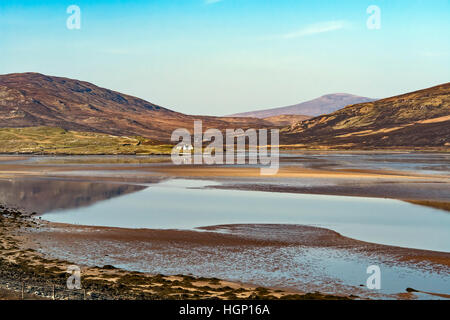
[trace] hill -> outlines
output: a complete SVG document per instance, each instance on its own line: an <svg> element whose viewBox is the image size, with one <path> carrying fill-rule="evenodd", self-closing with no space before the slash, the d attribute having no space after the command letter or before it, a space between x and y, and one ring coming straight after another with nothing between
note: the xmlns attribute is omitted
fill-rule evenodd
<svg viewBox="0 0 450 320"><path fill-rule="evenodd" d="M320 116L294 124L282 130L282 143L291 144L302 144L310 146L324 146L330 148L355 148L430 147L448 148L450 144L450 82L433 87L372 102L351 105L330 114Z"/></svg>
<svg viewBox="0 0 450 320"><path fill-rule="evenodd" d="M331 113L348 105L365 102L375 101L374 99L343 93L338 93L334 94L328 94L312 100L289 106L254 111L234 114L231 116L245 117L265 118L282 115L292 115L315 116Z"/></svg>
<svg viewBox="0 0 450 320"><path fill-rule="evenodd" d="M273 124L264 120L251 118L193 116L176 112L144 100L97 86L88 82L59 77L49 76L37 73L18 73L14 74L0 75L0 126L5 128L45 126L85 132L94 132L105 133L120 136L124 135L131 136L137 135L156 140L169 141L172 131L177 128L185 128L192 129L194 120L203 120L203 128L257 128L273 126Z"/></svg>
<svg viewBox="0 0 450 320"><path fill-rule="evenodd" d="M265 118L262 119L265 120L275 125L282 126L286 126L297 123L301 121L306 120L311 118L310 116L298 115L281 115L277 116L273 116Z"/></svg>

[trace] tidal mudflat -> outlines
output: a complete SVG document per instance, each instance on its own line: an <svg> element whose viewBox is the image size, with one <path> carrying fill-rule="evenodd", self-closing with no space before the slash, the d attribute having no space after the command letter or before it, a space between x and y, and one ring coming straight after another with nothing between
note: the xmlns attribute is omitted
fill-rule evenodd
<svg viewBox="0 0 450 320"><path fill-rule="evenodd" d="M317 226L333 230L347 237L374 243L428 250L450 252L450 216L446 211L427 207L423 207L399 200L341 196L282 193L266 193L255 191L205 188L218 183L199 180L172 179L152 185L142 190L126 194L80 208L56 210L43 214L42 218L48 221L78 225L101 226L122 228L169 229L193 229L206 226L233 224L287 224Z"/></svg>
<svg viewBox="0 0 450 320"><path fill-rule="evenodd" d="M281 159L281 169L275 177L258 177L258 167L204 167L172 166L166 159L147 157L85 157L25 157L2 157L0 163L0 202L38 212L43 222L42 228L28 232L29 241L42 254L87 265L113 265L124 269L151 273L184 274L225 279L236 282L303 292L317 291L334 294L355 295L362 297L417 298L446 298L450 292L449 213L445 209L449 202L450 178L447 154L322 153L305 152L301 154L286 154ZM382 289L377 291L365 288L366 268L370 265L379 265L382 271ZM405 292L406 288L413 288L421 292Z"/></svg>

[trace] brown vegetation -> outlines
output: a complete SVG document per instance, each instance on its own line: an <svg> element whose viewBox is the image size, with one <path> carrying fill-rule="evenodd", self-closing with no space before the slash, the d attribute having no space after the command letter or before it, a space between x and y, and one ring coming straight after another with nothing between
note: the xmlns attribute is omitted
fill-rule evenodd
<svg viewBox="0 0 450 320"><path fill-rule="evenodd" d="M450 82L438 86L393 97L366 103L351 105L328 115L319 116L309 120L303 121L283 129L282 144L303 144L308 147L321 147L351 149L407 147L417 148L426 147L438 147L449 150L450 142Z"/></svg>

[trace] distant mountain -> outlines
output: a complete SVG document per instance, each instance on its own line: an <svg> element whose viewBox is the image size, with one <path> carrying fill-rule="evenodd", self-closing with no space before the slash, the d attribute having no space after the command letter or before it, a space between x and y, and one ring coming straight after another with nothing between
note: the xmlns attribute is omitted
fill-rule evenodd
<svg viewBox="0 0 450 320"><path fill-rule="evenodd" d="M374 99L343 93L336 93L334 94L328 94L312 100L289 106L254 111L234 114L231 116L242 117L247 117L264 118L282 115L295 115L316 116L330 113L349 105L359 103L375 101Z"/></svg>
<svg viewBox="0 0 450 320"><path fill-rule="evenodd" d="M331 148L418 147L435 147L450 148L450 82L434 87L371 102L351 105L330 114L316 117L303 121L282 129L282 142L289 144L302 144L310 146L323 146Z"/></svg>
<svg viewBox="0 0 450 320"><path fill-rule="evenodd" d="M138 98L103 88L87 82L71 79L44 75L37 73L17 73L15 74L0 75L0 127L26 127L39 126L56 127L69 130L106 133L119 136L124 135L132 136L137 135L156 140L168 141L173 130L177 128L185 128L192 129L194 120L198 119L203 121L204 128L257 128L273 126L273 124L264 120L252 118L194 116L179 113Z"/></svg>

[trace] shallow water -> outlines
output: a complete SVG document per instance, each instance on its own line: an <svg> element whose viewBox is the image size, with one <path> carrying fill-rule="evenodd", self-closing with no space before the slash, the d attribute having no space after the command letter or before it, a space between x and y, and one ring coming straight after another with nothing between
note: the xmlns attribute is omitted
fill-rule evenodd
<svg viewBox="0 0 450 320"><path fill-rule="evenodd" d="M411 172L418 174L429 174L450 175L450 155L443 153L349 153L323 152L311 153L301 154L295 153L287 154L283 154L281 160L283 165L299 165L310 168L324 167L332 169L358 169L400 171Z"/></svg>
<svg viewBox="0 0 450 320"><path fill-rule="evenodd" d="M396 152L386 153L376 152L353 152L345 153L325 151L283 152L280 152L280 166L298 166L308 168L351 169L387 170L413 172L417 174L429 174L450 175L450 155L445 153L430 153ZM8 156L12 159L16 158L16 156L3 155L2 164L43 164L61 166L66 167L87 165L102 168L122 166L122 165L139 167L153 165L171 165L170 156L164 155L137 156L125 155L121 155L113 156L109 155L95 156L31 156L25 159L20 160L8 160ZM249 165L232 165L235 167Z"/></svg>
<svg viewBox="0 0 450 320"><path fill-rule="evenodd" d="M309 247L299 245L281 246L242 246L238 247L224 245L216 246L202 245L161 247L145 241L136 241L126 242L106 240L92 243L79 238L76 245L68 247L57 243L44 250L56 257L89 265L113 265L127 270L169 275L184 274L192 274L198 276L213 277L268 287L291 289L307 292L318 291L328 293L355 294L362 297L395 298L389 295L403 292L409 287L419 290L438 293L450 293L450 279L448 271L438 272L424 266L419 268L415 265L400 262L390 263L376 256L371 256L345 249ZM381 290L371 290L366 287L367 269L371 265L380 266L381 276ZM423 294L419 299L432 299L437 297Z"/></svg>
<svg viewBox="0 0 450 320"><path fill-rule="evenodd" d="M318 226L334 230L347 237L375 243L421 249L450 252L450 215L446 211L415 205L397 200L355 197L277 193L272 193L253 191L206 189L201 188L215 183L206 181L175 179L153 185L143 190L98 202L86 207L48 212L43 215L43 219L50 221L74 224L131 228L168 229L192 229L197 227L224 224L297 224Z"/></svg>

